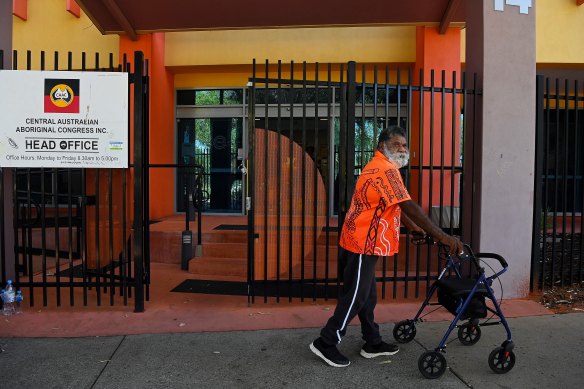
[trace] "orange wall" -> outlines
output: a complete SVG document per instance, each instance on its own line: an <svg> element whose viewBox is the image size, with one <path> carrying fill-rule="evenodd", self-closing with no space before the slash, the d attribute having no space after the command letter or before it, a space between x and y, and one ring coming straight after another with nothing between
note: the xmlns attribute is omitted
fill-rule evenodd
<svg viewBox="0 0 584 389"><path fill-rule="evenodd" d="M164 54L165 48L164 33L153 33L155 34L139 35L136 43L125 37L120 37L120 61L123 62L123 55L127 54L128 62L132 63L134 59L134 51L142 51L147 60L150 79L150 126L149 130L150 146L150 164L175 163L174 138L174 75L164 67ZM166 168L150 168L150 218L155 219L174 214L174 180L175 174L174 169ZM130 121L132 130L130 136L131 152L129 152L133 161L133 117Z"/></svg>
<svg viewBox="0 0 584 389"><path fill-rule="evenodd" d="M438 169L441 165L448 166L459 166L460 140L458 135L460 123L460 99L453 101L452 94L445 94L444 103L439 90L434 92L434 111L431 111L431 95L428 91L423 94L423 110L421 115L420 93L413 93L412 100L411 151L412 157L411 161L412 167L421 165L426 166L431 165ZM460 28L449 28L445 34L441 35L436 27L417 27L416 36L417 54L413 77L415 84L420 83L420 73L423 73L423 84L427 87L431 86L431 70L434 70L434 87L442 87L442 73L444 70L445 80L444 86L450 89L453 85L453 72L456 71L456 87L461 88L460 75L461 71L460 56ZM432 206L440 205L440 185L441 179L444 187L442 205L452 205L451 194L452 173L446 170L441 177L440 170L436 171L431 175L429 171L424 172L422 178L422 188L428 188L419 199L418 187L419 173L412 169L411 194L427 210L430 204L430 195ZM453 128L455 137L454 154L454 162L452 158L452 144ZM455 194L459 179L455 173ZM454 205L458 205L458 196L455 196ZM421 121L422 135L420 140L420 115ZM447 139L442 145L442 138ZM432 141L433 147L429 147ZM431 137L431 128L433 132Z"/></svg>

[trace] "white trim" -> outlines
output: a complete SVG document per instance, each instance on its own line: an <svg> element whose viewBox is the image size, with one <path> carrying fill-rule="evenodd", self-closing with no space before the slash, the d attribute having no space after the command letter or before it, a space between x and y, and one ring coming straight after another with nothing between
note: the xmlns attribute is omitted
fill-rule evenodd
<svg viewBox="0 0 584 389"><path fill-rule="evenodd" d="M358 290L359 290L360 275L362 262L362 254L360 254L359 257L359 265L357 275L357 281L353 298L342 325L340 329L336 331L338 342L339 343L341 342L341 338L340 333L345 327L351 310L354 304Z"/></svg>

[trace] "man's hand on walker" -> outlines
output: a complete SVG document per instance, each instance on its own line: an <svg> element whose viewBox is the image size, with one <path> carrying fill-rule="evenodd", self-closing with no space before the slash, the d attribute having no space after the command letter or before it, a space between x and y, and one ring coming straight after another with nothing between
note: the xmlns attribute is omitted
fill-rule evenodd
<svg viewBox="0 0 584 389"><path fill-rule="evenodd" d="M440 243L448 247L448 251L450 255L455 255L460 256L464 254L464 244L457 238L446 234L440 239Z"/></svg>

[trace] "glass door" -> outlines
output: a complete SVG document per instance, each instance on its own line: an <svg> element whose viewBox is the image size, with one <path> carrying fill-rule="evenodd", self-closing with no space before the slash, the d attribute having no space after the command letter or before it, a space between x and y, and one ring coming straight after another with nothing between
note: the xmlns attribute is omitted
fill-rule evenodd
<svg viewBox="0 0 584 389"><path fill-rule="evenodd" d="M177 145L177 160L179 164L197 164L203 167L203 212L222 213L242 213L242 174L239 168L241 163L243 118L187 118L177 119L178 128ZM194 186L194 178L192 174L179 172L177 178L176 202L178 211L185 211L186 191Z"/></svg>

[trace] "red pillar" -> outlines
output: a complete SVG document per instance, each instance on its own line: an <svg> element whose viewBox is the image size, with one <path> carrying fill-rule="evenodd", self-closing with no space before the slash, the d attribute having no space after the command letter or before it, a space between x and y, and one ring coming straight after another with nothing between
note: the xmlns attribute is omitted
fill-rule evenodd
<svg viewBox="0 0 584 389"><path fill-rule="evenodd" d="M429 92L424 92L421 99L419 91L412 94L411 146L411 161L412 165L411 194L427 212L431 205L440 206L441 182L443 187L442 194L442 204L446 206L458 206L459 202L458 194L459 174L455 173L454 203L451 196L452 173L450 166L459 166L460 146L459 130L460 126L460 99L453 100L452 93L444 93L444 102L440 88L451 88L454 84L452 72L456 72L456 87L460 88L461 63L460 58L460 28L448 28L445 34L439 34L438 28L419 26L416 31L416 60L413 77L414 86L422 82L425 87L435 86L434 96ZM424 169L421 179L416 168L421 165L425 167L433 166L432 176L429 169ZM440 166L445 166L444 175L440 174ZM452 143L453 131L455 135L454 147Z"/></svg>
<svg viewBox="0 0 584 389"><path fill-rule="evenodd" d="M164 60L165 54L165 38L164 33L151 33L153 34L138 35L138 41L132 41L127 37L121 35L119 52L121 64L125 53L129 64L134 60L134 51L142 51L147 60L150 79L150 126L149 130L150 144L150 164L174 163L175 158L174 139L174 75L165 66ZM150 215L152 219L168 216L174 213L174 170L167 168L150 168ZM133 131L131 131L130 142L133 146ZM130 150L134 150L131 145Z"/></svg>

